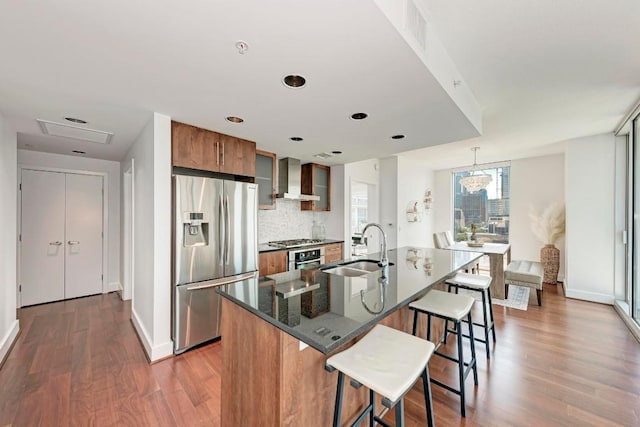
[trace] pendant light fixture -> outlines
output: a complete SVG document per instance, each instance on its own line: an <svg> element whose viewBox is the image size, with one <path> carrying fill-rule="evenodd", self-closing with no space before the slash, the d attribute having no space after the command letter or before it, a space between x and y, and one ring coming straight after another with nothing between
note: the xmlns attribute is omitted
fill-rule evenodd
<svg viewBox="0 0 640 427"><path fill-rule="evenodd" d="M464 177L460 179L460 183L470 192L475 192L485 188L492 180L492 176L483 172L482 170L476 172L477 164L477 151L481 147L474 147L470 149L474 152L474 162L469 176Z"/></svg>

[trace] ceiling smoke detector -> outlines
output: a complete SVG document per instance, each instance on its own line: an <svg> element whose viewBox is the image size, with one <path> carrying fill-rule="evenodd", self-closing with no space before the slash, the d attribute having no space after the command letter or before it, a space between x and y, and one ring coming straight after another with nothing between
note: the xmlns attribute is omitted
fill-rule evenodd
<svg viewBox="0 0 640 427"><path fill-rule="evenodd" d="M109 132L81 127L39 119L36 119L43 133L46 135L68 138L104 144L108 144L111 140L114 134Z"/></svg>
<svg viewBox="0 0 640 427"><path fill-rule="evenodd" d="M238 53L241 55L243 55L248 51L249 47L248 43L247 43L244 41L240 40L235 43L235 47L238 49Z"/></svg>

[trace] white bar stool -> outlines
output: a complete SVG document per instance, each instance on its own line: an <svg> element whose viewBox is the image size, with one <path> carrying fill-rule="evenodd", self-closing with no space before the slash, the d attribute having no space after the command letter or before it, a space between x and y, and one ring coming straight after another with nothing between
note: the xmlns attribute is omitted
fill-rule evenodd
<svg viewBox="0 0 640 427"><path fill-rule="evenodd" d="M490 289L492 279L490 276L458 272L454 277L450 278L445 281L449 286L449 293L452 287L456 287L456 295L459 288L475 291L480 293L482 297L483 317L483 323L474 322L474 325L483 327L484 331L484 339L475 336L476 341L484 343L486 347L486 357L490 360L489 333L491 331L494 344L496 341L496 336L494 324L494 319Z"/></svg>
<svg viewBox="0 0 640 427"><path fill-rule="evenodd" d="M455 326L455 331L457 338L457 349L458 355L457 359L448 355L434 351L435 354L458 364L459 382L459 390L454 388L438 380L432 378L431 382L460 396L461 412L462 417L465 417L465 391L464 382L470 371L473 371L474 384L478 385L477 369L472 317L470 311L475 301L472 296L461 294L454 294L437 290L430 290L424 297L409 304L410 308L414 310L413 334L416 335L418 317L418 313L427 314L427 340L431 339L431 315L445 320L445 327L448 321L452 321ZM464 353L462 343L463 334L461 326L462 320L466 316L469 327L469 338L472 359L468 362L464 362ZM446 330L442 336L446 337Z"/></svg>
<svg viewBox="0 0 640 427"><path fill-rule="evenodd" d="M345 374L350 377L352 386L358 388L363 385L369 389L370 403L358 417L352 426L358 425L370 413L370 427L376 422L387 427L391 427L375 414L375 405L374 392L381 395L383 405L390 409L396 406L396 427L404 427L404 412L403 397L416 381L422 375L428 427L434 426L428 362L435 348L434 343L382 325L376 325L372 330L353 346L327 359L325 369L332 373L336 368L339 372L337 387L333 426L338 427L340 423L344 378Z"/></svg>

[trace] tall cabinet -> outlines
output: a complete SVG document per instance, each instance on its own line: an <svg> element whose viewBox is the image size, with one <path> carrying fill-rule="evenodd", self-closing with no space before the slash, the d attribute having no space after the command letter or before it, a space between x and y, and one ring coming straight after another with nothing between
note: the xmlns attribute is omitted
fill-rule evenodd
<svg viewBox="0 0 640 427"><path fill-rule="evenodd" d="M275 195L276 191L275 187L276 181L276 154L260 150L256 150L255 178L255 182L259 185L258 190L258 199L259 209L275 209Z"/></svg>

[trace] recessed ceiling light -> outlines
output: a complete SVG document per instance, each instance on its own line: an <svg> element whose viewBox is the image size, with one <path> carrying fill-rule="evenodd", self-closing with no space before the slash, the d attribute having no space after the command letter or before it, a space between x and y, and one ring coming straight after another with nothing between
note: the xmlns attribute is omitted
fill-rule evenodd
<svg viewBox="0 0 640 427"><path fill-rule="evenodd" d="M351 118L354 120L362 120L368 117L369 116L365 113L355 113L351 115Z"/></svg>
<svg viewBox="0 0 640 427"><path fill-rule="evenodd" d="M301 137L291 137L289 138L291 141L298 142L303 141L303 138Z"/></svg>
<svg viewBox="0 0 640 427"><path fill-rule="evenodd" d="M342 154L342 151L334 150L336 151L332 151L332 154L337 155Z"/></svg>
<svg viewBox="0 0 640 427"><path fill-rule="evenodd" d="M303 87L306 83L306 79L303 77L299 75L288 75L283 78L283 82L287 87L294 88L299 88Z"/></svg>
<svg viewBox="0 0 640 427"><path fill-rule="evenodd" d="M72 150L73 153L80 154L86 154L86 152L84 151L76 150Z"/></svg>
<svg viewBox="0 0 640 427"><path fill-rule="evenodd" d="M233 123L243 123L244 121L245 120L239 117L233 116L228 116L230 117L226 117L226 120Z"/></svg>
<svg viewBox="0 0 640 427"><path fill-rule="evenodd" d="M391 136L391 139L397 140L404 139L406 135L398 134L396 135Z"/></svg>
<svg viewBox="0 0 640 427"><path fill-rule="evenodd" d="M76 118L70 117L65 117L65 120L75 123L82 124L87 124L88 122L84 120Z"/></svg>

